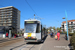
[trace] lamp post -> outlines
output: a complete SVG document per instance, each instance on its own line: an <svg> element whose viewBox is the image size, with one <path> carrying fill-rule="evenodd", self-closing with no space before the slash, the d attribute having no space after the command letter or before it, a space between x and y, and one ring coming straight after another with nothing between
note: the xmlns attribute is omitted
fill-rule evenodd
<svg viewBox="0 0 75 50"><path fill-rule="evenodd" d="M67 31L67 40L69 40L68 31L68 21L67 17L67 12L65 10L65 13L66 17L63 17L63 19L66 19L66 23Z"/></svg>

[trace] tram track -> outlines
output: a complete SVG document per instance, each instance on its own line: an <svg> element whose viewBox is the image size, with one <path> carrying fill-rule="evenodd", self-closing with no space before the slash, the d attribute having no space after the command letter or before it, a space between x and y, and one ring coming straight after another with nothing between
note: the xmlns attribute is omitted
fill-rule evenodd
<svg viewBox="0 0 75 50"><path fill-rule="evenodd" d="M43 45L44 45L44 42L47 36L44 38L44 39L43 43L26 43L25 46L22 47L18 50L24 50L22 49L27 50L41 50ZM40 46L40 47L39 48L39 46Z"/></svg>
<svg viewBox="0 0 75 50"><path fill-rule="evenodd" d="M19 50L26 49L27 50L31 50L35 45L36 44L30 45L31 44L26 44L26 45L20 48Z"/></svg>

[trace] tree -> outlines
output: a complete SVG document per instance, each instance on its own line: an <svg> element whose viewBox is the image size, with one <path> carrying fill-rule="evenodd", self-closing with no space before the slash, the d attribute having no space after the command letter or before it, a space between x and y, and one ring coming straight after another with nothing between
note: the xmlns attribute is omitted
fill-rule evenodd
<svg viewBox="0 0 75 50"><path fill-rule="evenodd" d="M58 26L57 29L58 30L60 31L61 30Z"/></svg>
<svg viewBox="0 0 75 50"><path fill-rule="evenodd" d="M52 27L47 28L51 31Z"/></svg>
<svg viewBox="0 0 75 50"><path fill-rule="evenodd" d="M54 28L53 26L53 30L56 30L55 26Z"/></svg>

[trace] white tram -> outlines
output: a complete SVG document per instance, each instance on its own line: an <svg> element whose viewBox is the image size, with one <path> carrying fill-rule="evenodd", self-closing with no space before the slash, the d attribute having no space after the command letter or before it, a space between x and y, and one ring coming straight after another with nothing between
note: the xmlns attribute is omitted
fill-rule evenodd
<svg viewBox="0 0 75 50"><path fill-rule="evenodd" d="M39 20L33 19L35 20L25 20L24 23L24 28L25 32L24 30L24 36L25 42L41 42L43 39L47 34L45 28L46 27L42 27L41 22Z"/></svg>

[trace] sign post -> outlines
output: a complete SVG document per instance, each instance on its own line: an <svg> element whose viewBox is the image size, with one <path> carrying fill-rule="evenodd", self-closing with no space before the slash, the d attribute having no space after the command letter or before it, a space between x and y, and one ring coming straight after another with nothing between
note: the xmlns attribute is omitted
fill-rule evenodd
<svg viewBox="0 0 75 50"><path fill-rule="evenodd" d="M9 30L9 38L11 38L11 30Z"/></svg>

